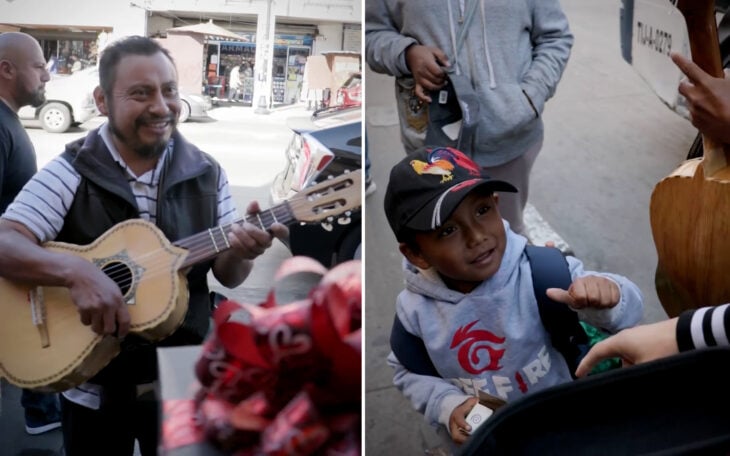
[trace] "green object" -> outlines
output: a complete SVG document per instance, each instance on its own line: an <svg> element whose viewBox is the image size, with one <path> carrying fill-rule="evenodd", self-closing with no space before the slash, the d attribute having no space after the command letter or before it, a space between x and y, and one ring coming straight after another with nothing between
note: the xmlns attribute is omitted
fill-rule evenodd
<svg viewBox="0 0 730 456"><path fill-rule="evenodd" d="M591 347L597 343L609 337L609 334L591 325L581 321L580 323L588 337L588 346ZM620 358L609 358L602 361L592 369L589 375L607 371L621 367L621 362Z"/></svg>

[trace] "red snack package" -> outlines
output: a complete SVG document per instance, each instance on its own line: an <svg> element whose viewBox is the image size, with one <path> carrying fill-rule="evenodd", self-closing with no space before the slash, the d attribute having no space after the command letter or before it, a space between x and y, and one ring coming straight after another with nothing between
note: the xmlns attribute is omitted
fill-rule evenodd
<svg viewBox="0 0 730 456"><path fill-rule="evenodd" d="M361 270L359 261L351 261L340 265L327 272L306 298L283 305L277 303L273 290L261 306L224 301L214 313L215 331L205 343L203 353L196 366L196 374L202 386L200 406L206 418L206 434L221 447L237 455L259 455L359 454L359 436L361 380ZM302 274L319 274L310 264L295 260L286 270ZM260 439L252 436L260 432Z"/></svg>
<svg viewBox="0 0 730 456"><path fill-rule="evenodd" d="M194 400L186 399L179 399L177 400L165 400L163 403L162 426L162 441L165 451L170 451L180 447L197 443L202 442L205 437L197 416L197 408Z"/></svg>
<svg viewBox="0 0 730 456"><path fill-rule="evenodd" d="M199 409L201 424L206 437L212 441L219 447L225 451L229 451L250 446L258 443L262 431L269 425L270 421L264 417L255 413L248 413L243 409L234 413L235 407L226 401L212 397L207 397L199 404Z"/></svg>
<svg viewBox="0 0 730 456"><path fill-rule="evenodd" d="M306 393L299 393L278 414L271 425L264 430L262 437L262 452L268 456L306 456L314 454L330 438L330 432L327 426L321 419L314 405Z"/></svg>
<svg viewBox="0 0 730 456"><path fill-rule="evenodd" d="M214 317L216 324L215 333L205 341L201 356L195 366L195 373L206 392L234 403L238 403L256 391L257 386L270 382L273 375L273 365L259 355L252 328L245 322L253 318L248 311L260 311L260 309L245 307L232 301L225 301L215 310Z"/></svg>

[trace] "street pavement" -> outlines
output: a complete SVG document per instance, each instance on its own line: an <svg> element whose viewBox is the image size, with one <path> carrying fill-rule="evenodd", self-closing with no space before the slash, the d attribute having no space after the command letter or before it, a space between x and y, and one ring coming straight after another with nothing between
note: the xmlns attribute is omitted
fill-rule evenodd
<svg viewBox="0 0 730 456"><path fill-rule="evenodd" d="M203 150L212 154L225 168L229 178L232 193L241 214L251 200L257 200L263 209L269 207L269 187L275 175L284 168L285 161L284 150L292 135L286 124L288 118L312 115L301 105L272 109L269 114L255 114L255 108L225 105L210 110L210 119L191 121L180 125L179 129L186 138ZM62 454L62 439L60 429L36 436L25 434L23 410L20 404L20 390L2 380L1 388L2 398L0 413L0 456L54 456ZM232 290L223 287L210 275L211 288L238 302L257 304L264 300L272 285L272 278L282 261L292 256L284 244L277 240L271 248L255 261L253 271L242 285ZM91 129L101 124L105 118L97 117L63 134L49 134L38 128L26 127L37 151L39 167L58 154L66 143L83 136ZM307 291L310 284L288 280L276 291L283 301L292 296L300 296Z"/></svg>
<svg viewBox="0 0 730 456"><path fill-rule="evenodd" d="M589 269L615 272L629 277L640 287L645 298L644 322L651 322L666 318L653 288L656 257L649 221L649 201L654 185L682 161L696 133L690 123L669 110L621 58L619 35L619 0L562 0L561 4L569 19L575 39L571 57L555 96L547 102L544 117L546 132L544 146L533 168L529 211L532 225L544 223L542 233L553 233L567 244ZM384 362L389 352L389 336L397 293L402 289L401 256L383 213L383 197L390 168L405 154L400 142L392 79L366 69L366 122L372 175L378 190L366 199L366 317L365 450L368 455L393 454L407 455L438 454L441 443L431 428L392 384L392 369Z"/></svg>

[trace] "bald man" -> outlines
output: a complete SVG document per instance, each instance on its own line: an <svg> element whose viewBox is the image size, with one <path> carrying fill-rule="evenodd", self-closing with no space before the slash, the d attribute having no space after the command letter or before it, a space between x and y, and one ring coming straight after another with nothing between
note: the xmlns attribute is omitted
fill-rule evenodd
<svg viewBox="0 0 730 456"><path fill-rule="evenodd" d="M23 33L11 32L0 34L0 213L4 212L7 207L24 185L37 170L34 147L17 114L18 110L24 105L41 106L45 100L45 83L50 79L41 47L33 37ZM21 403L25 411L26 432L32 435L43 433L60 427L60 413L57 395L48 395L23 389Z"/></svg>
<svg viewBox="0 0 730 456"><path fill-rule="evenodd" d="M0 165L0 214L4 211L30 177L36 172L36 158L33 146L17 115L18 110L24 105L41 106L45 100L45 84L50 78L42 51L37 41L27 34L16 32L0 33L0 102Z"/></svg>

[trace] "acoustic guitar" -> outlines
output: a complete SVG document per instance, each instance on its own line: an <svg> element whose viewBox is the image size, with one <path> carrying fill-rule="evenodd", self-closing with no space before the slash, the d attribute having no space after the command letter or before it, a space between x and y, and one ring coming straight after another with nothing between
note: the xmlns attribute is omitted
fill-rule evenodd
<svg viewBox="0 0 730 456"><path fill-rule="evenodd" d="M92 243L84 246L55 242L44 243L44 248L82 257L94 263L120 287L131 317L131 331L152 343L170 335L181 325L187 310L188 300L185 271L193 265L213 258L230 247L226 237L233 225L247 221L267 230L275 221L287 225L296 222L349 222L349 212L361 205L361 171L357 170L306 188L290 199L270 209L171 243L155 225L141 219L131 219L114 226ZM78 311L66 287L37 287L0 279L0 295L2 299L2 317L0 321L0 375L16 386L50 392L61 391L77 386L91 378L112 360L120 351L120 339L110 336L100 336L81 323Z"/></svg>
<svg viewBox="0 0 730 456"><path fill-rule="evenodd" d="M730 302L730 175L728 147L703 134L704 157L687 160L656 185L651 198L650 217L653 236L658 255L658 263L655 280L658 296L669 317L673 317L688 309ZM687 23L692 58L695 63L710 75L723 78L723 74L713 0L678 0L677 5Z"/></svg>

